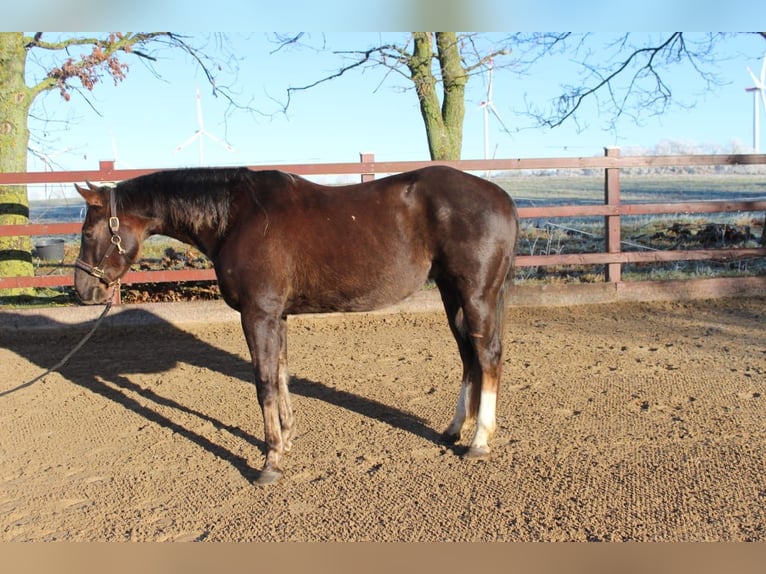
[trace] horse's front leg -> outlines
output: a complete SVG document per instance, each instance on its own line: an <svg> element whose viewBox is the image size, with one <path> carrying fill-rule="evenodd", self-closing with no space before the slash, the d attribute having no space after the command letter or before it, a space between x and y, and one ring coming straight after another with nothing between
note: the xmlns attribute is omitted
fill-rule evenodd
<svg viewBox="0 0 766 574"><path fill-rule="evenodd" d="M269 484L278 481L283 475L282 460L285 450L280 417L280 371L279 366L282 347L282 334L279 314L242 311L242 324L253 362L258 401L263 415L266 450L265 464L257 480L258 484Z"/></svg>

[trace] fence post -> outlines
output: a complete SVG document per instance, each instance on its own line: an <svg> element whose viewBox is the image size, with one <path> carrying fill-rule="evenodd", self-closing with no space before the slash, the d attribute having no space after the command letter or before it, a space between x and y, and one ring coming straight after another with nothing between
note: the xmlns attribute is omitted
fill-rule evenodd
<svg viewBox="0 0 766 574"><path fill-rule="evenodd" d="M605 216L605 225L606 253L619 253L621 250L621 219L619 214L620 196L620 168L605 168L605 204L609 206L613 206L617 208L617 215L609 215ZM621 281L621 263L608 263L606 267L605 280L609 282L616 283ZM605 150L605 156L610 157L620 157L620 149L616 147L607 147Z"/></svg>
<svg viewBox="0 0 766 574"><path fill-rule="evenodd" d="M121 285L122 284L118 283L115 288L112 295L111 302L112 300L112 305L116 306L120 306L122 304L121 295Z"/></svg>
<svg viewBox="0 0 766 574"><path fill-rule="evenodd" d="M360 152L360 163L362 164L361 177L361 181L362 183L374 180L375 176L374 171L366 172L364 164L369 163L374 163L375 159L374 153L370 152Z"/></svg>

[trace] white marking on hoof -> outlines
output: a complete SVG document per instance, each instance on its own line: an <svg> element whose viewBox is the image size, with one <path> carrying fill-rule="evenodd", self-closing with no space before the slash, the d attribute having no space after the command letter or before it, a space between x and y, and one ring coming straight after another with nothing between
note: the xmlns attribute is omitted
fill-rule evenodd
<svg viewBox="0 0 766 574"><path fill-rule="evenodd" d="M483 391L481 395L475 434L470 446L471 450L476 450L489 452L488 442L495 430L496 424L495 417L497 396L495 392L487 391Z"/></svg>
<svg viewBox="0 0 766 574"><path fill-rule="evenodd" d="M451 423L444 434L455 437L459 439L462 433L462 429L466 419L466 416L469 399L468 392L468 385L463 382L459 394L455 414Z"/></svg>

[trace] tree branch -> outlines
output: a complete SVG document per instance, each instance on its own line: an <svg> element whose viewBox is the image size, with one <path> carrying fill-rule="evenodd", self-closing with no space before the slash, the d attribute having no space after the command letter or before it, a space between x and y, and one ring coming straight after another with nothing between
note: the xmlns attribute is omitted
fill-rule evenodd
<svg viewBox="0 0 766 574"><path fill-rule="evenodd" d="M335 51L334 54L341 55L353 54L357 59L353 62L340 68L336 72L310 83L300 86L288 87L286 91L287 93L287 100L282 106L282 112L286 113L292 100L293 93L301 91L305 91L327 82L334 80L353 70L368 64L381 64L392 69L393 67L387 63L387 59L394 55L394 60L399 64L406 63L407 54L399 47L395 45L384 45L361 51ZM376 55L382 56L380 60L375 58Z"/></svg>
<svg viewBox="0 0 766 574"><path fill-rule="evenodd" d="M213 89L213 95L223 95L228 101L230 106L242 109L252 109L236 102L227 89L219 85L214 69L221 70L221 66L207 56L204 52L187 41L187 37L173 32L111 33L103 37L77 36L54 41L47 41L39 31L31 37L24 37L24 44L27 51L34 50L69 53L74 47L90 47L90 53L83 54L78 58L68 57L57 66L47 67L47 75L29 89L33 97L43 92L58 88L63 98L69 101L72 91L78 91L82 96L86 91L91 91L104 76L110 76L116 84L124 80L128 71L128 65L122 60L129 55L147 63L154 76L161 77L151 65L158 59L151 51L164 46L173 49L179 49L192 58L202 71ZM78 83L82 90L77 90Z"/></svg>
<svg viewBox="0 0 766 574"><path fill-rule="evenodd" d="M528 113L541 125L554 128L575 117L587 101L594 100L596 105L601 109L599 94L604 93L612 109L609 121L613 128L618 119L624 115L630 114L637 120L638 112L632 115L631 109L654 115L664 112L671 102L673 94L670 85L666 80L669 73L666 68L685 62L691 65L696 72L706 83L707 89L720 83L716 76L706 70L713 61L714 48L723 34L713 33L690 47L683 32L675 32L655 44L639 47L631 47L631 34L625 34L607 44L606 49L617 54L629 52L615 63L598 64L592 63L597 56L588 48L587 38L583 35L574 53L585 52L579 63L585 72L583 83L577 86L562 86L564 93L554 102L553 113L545 114L538 112ZM556 44L573 37L568 35L555 40ZM621 86L620 78L627 80ZM557 46L566 50L563 45Z"/></svg>
<svg viewBox="0 0 766 574"><path fill-rule="evenodd" d="M432 34L430 33L410 33L406 42L381 44L365 50L336 50L331 53L344 57L350 56L352 61L333 72L315 81L303 85L287 87L287 100L281 104L282 112L286 113L296 92L309 90L319 85L336 79L354 70L362 67L378 65L389 70L380 82L383 83L392 71L414 84L413 62L414 54L412 44L418 34ZM497 48L480 50L474 43L475 38L480 35L475 33L458 35L456 41L464 63L463 74L469 76L486 71L487 64L497 58L511 53L511 49L505 44ZM302 34L294 35L275 35L275 42L278 46L274 52L284 49L286 46L297 45L302 38ZM438 60L438 54L431 52L425 61L418 63L416 67L426 65L430 67L432 60ZM443 74L435 75L436 84L444 81ZM471 53L468 44L473 48L473 57L469 63L466 59Z"/></svg>
<svg viewBox="0 0 766 574"><path fill-rule="evenodd" d="M626 70L630 65L644 54L648 55L648 62L638 70L631 80L625 98L628 97L641 73L645 71L650 73L660 80L652 64L656 55L681 37L681 33L674 33L668 38L660 46L640 49L633 52L610 73L591 87L580 90L575 90L569 94L562 95L559 100L558 111L563 114L556 120L543 122L550 127L557 127L576 113L585 100L599 91L606 86L610 87L611 99L616 100L612 89L611 82ZM663 100L671 94L664 92L662 81L657 81ZM618 117L622 111L626 100L623 100L623 104L618 107Z"/></svg>

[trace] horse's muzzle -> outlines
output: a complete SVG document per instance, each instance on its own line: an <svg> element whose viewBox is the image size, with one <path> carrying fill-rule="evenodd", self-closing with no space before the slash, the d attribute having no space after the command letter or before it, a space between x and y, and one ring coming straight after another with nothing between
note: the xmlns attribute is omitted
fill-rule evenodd
<svg viewBox="0 0 766 574"><path fill-rule="evenodd" d="M100 284L94 284L96 285L76 286L75 289L77 295L80 303L87 305L105 304L110 297L111 290Z"/></svg>
<svg viewBox="0 0 766 574"><path fill-rule="evenodd" d="M80 302L85 305L101 305L109 299L112 290L104 284L99 281L93 281L88 279L81 279L75 276L75 291Z"/></svg>

